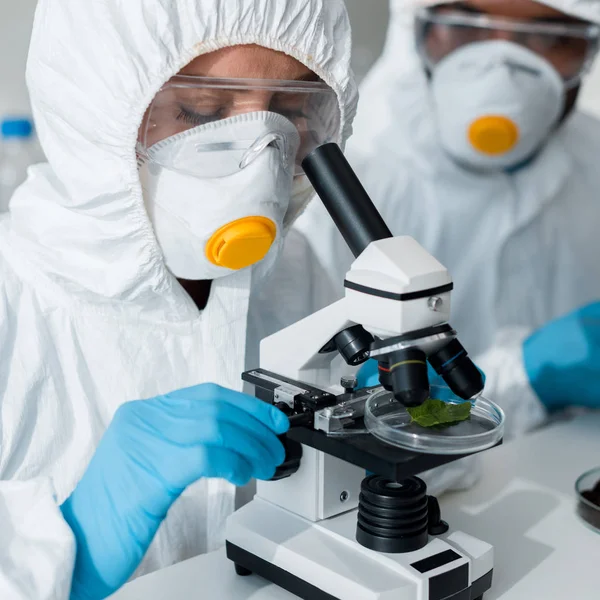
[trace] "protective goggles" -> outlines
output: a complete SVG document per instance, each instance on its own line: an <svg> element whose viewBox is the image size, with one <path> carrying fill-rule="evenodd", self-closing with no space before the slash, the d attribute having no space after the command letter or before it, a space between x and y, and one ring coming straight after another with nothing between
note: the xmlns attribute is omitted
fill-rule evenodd
<svg viewBox="0 0 600 600"><path fill-rule="evenodd" d="M181 169L170 153L153 153L153 149L175 137L194 133L193 139L200 173L204 173L203 158L211 157L209 161L214 160L215 153L222 152L224 158L228 154L242 157L236 164L240 169L244 168L246 153L252 154L265 140L237 134L229 139L215 140L214 135L208 135L208 125L250 113L274 113L286 119L286 124L291 123L300 136L300 143L295 160L297 174L301 173L301 164L306 155L322 144L339 140L341 123L339 103L336 93L324 82L251 79L226 79L176 75L164 85L154 99L144 118L138 145L138 152L141 157L156 160L155 156L160 155L161 166L177 171ZM185 166L186 173L190 174L189 156ZM275 131L275 137L283 138L287 134L283 130L280 136ZM203 137L203 130L207 130L206 142ZM287 145L296 148L298 143ZM289 126L281 129L289 131Z"/></svg>
<svg viewBox="0 0 600 600"><path fill-rule="evenodd" d="M566 24L559 23L531 22L466 13L446 6L439 7L422 8L417 12L416 21L417 40L419 52L427 67L432 69L444 58L452 52L468 44L492 40L507 40L525 47L550 62L563 78L567 88L574 87L589 69L598 50L600 37L600 27L584 23Z"/></svg>

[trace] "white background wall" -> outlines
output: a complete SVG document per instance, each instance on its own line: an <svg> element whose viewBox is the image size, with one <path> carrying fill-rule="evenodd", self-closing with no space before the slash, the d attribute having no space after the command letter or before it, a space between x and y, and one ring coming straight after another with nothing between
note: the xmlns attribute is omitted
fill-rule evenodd
<svg viewBox="0 0 600 600"><path fill-rule="evenodd" d="M2 117L8 114L20 114L29 112L28 97L24 77L25 66L30 33L36 0L0 0L0 116Z"/></svg>
<svg viewBox="0 0 600 600"><path fill-rule="evenodd" d="M28 103L24 77L24 72L30 31L36 0L0 0L0 118L7 114L19 114L28 112ZM388 0L346 0L354 27L355 57L355 69L360 79L380 53L384 42L388 16ZM582 107L600 116L600 60L582 95Z"/></svg>

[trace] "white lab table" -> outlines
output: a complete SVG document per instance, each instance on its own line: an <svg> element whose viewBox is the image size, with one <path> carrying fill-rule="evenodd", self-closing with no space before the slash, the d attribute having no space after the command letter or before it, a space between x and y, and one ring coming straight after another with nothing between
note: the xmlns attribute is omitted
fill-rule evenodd
<svg viewBox="0 0 600 600"><path fill-rule="evenodd" d="M591 414L560 424L482 454L485 474L477 486L469 491L447 495L441 498L443 516L454 530L460 530L493 544L495 548L495 568L493 589L485 595L485 600L591 600L600 598L600 536L585 527L576 515L573 490L576 479L582 472L600 465L600 414ZM236 576L232 565L222 551L196 558L134 581L114 596L114 600L291 600L295 597L256 577L241 578Z"/></svg>

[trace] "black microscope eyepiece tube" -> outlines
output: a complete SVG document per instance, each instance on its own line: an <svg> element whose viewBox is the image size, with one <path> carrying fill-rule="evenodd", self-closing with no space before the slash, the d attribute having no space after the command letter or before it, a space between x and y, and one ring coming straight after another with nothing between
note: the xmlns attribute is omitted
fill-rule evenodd
<svg viewBox="0 0 600 600"><path fill-rule="evenodd" d="M337 144L330 143L318 147L305 158L302 164L304 171L335 223L355 257L359 256L372 242L392 237L392 234Z"/></svg>

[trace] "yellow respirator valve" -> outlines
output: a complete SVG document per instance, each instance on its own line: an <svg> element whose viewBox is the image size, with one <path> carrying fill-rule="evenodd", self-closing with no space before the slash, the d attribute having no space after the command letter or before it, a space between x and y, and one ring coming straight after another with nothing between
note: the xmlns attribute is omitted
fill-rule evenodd
<svg viewBox="0 0 600 600"><path fill-rule="evenodd" d="M208 260L214 265L234 270L240 270L261 261L267 254L276 238L277 229L275 224L272 220L265 217L254 216L240 219L227 224L214 233L206 245L205 249Z"/></svg>
<svg viewBox="0 0 600 600"><path fill-rule="evenodd" d="M471 124L468 135L470 143L475 149L484 154L492 156L497 156L505 154L514 149L519 140L520 134L518 126L509 118L501 116L486 116L476 120Z"/></svg>

